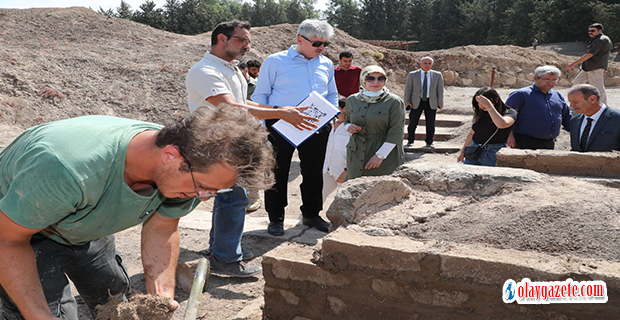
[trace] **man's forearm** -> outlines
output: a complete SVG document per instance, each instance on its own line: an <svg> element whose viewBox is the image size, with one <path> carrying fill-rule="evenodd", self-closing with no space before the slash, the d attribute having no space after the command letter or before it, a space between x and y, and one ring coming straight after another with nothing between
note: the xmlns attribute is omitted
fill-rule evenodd
<svg viewBox="0 0 620 320"><path fill-rule="evenodd" d="M594 55L590 53L587 53L585 54L577 60L568 66L571 68L589 59Z"/></svg>
<svg viewBox="0 0 620 320"><path fill-rule="evenodd" d="M18 245L10 244L5 241L0 241L0 252L3 257L0 261L0 283L17 306L25 319L29 320L42 319L58 319L53 317L45 298L36 265L36 259L33 250L29 243L20 244Z"/></svg>
<svg viewBox="0 0 620 320"><path fill-rule="evenodd" d="M147 221L142 230L142 238L141 243L142 259L145 277L146 289L147 293L174 299L175 285L175 271L178 258L180 238L177 228L171 229L171 225L162 225L160 224L150 225L151 221Z"/></svg>

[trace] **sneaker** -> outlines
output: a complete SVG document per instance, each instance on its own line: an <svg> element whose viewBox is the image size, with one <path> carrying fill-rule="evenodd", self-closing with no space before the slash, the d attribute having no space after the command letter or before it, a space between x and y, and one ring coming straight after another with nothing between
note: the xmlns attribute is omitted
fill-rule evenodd
<svg viewBox="0 0 620 320"><path fill-rule="evenodd" d="M255 256L252 252L242 249L242 260L245 261L249 261L255 258ZM206 255L210 257L211 255L212 257L213 252L210 246L205 252Z"/></svg>
<svg viewBox="0 0 620 320"><path fill-rule="evenodd" d="M413 148L414 142L409 142L403 147L408 148Z"/></svg>
<svg viewBox="0 0 620 320"><path fill-rule="evenodd" d="M302 224L308 226L313 227L320 231L324 232L328 232L329 230L330 223L327 222L317 215L311 218L305 218L305 216L302 220Z"/></svg>
<svg viewBox="0 0 620 320"><path fill-rule="evenodd" d="M249 199L249 203L247 207L246 208L246 212L253 212L261 208L261 204L263 201L262 197L258 191L254 193L248 192Z"/></svg>
<svg viewBox="0 0 620 320"><path fill-rule="evenodd" d="M433 149L435 148L435 145L431 143L432 144L427 144L422 148L426 148Z"/></svg>
<svg viewBox="0 0 620 320"><path fill-rule="evenodd" d="M209 260L210 264L210 273L218 275L224 275L241 278L251 277L259 274L262 272L262 268L259 266L248 266L245 262L241 261L230 263L223 263L219 262L215 256L211 256Z"/></svg>

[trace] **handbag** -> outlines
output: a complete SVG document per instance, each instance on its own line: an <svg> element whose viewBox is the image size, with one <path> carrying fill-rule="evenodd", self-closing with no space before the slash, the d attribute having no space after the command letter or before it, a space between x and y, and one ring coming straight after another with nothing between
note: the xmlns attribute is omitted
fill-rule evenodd
<svg viewBox="0 0 620 320"><path fill-rule="evenodd" d="M472 161L476 161L481 158L483 153L484 149L483 149L487 144L495 135L498 131L499 128L497 128L493 135L482 145L478 146L474 145L471 145L465 146L464 151L464 157L469 160Z"/></svg>

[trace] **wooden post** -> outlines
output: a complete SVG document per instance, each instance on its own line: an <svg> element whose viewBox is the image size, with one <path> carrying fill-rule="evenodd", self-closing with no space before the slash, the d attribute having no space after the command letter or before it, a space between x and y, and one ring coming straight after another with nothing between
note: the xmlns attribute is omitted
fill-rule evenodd
<svg viewBox="0 0 620 320"><path fill-rule="evenodd" d="M492 70L491 80L490 87L494 88L494 82L496 70L496 67L493 67Z"/></svg>

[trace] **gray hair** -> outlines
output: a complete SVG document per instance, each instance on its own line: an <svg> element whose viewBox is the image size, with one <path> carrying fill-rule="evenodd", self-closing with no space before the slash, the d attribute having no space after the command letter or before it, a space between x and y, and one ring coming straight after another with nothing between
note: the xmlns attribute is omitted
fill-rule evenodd
<svg viewBox="0 0 620 320"><path fill-rule="evenodd" d="M434 65L434 60L433 58L429 56L424 56L426 57L422 57L420 60L420 62L424 61L425 60L431 60L431 61Z"/></svg>
<svg viewBox="0 0 620 320"><path fill-rule="evenodd" d="M582 93L585 100L586 99L593 95L597 98L597 101L600 101L600 94L599 90L595 87L591 85L587 84L579 84L572 87L571 87L567 93L567 95L570 95L578 91Z"/></svg>
<svg viewBox="0 0 620 320"><path fill-rule="evenodd" d="M333 37L334 33L333 27L325 21L310 19L308 19L303 21L300 25L298 29L297 36L303 36L309 38L316 36L323 39L329 40Z"/></svg>
<svg viewBox="0 0 620 320"><path fill-rule="evenodd" d="M545 65L543 66L537 67L534 72L536 77L539 78L544 75L556 75L561 78L562 73L557 67L550 65Z"/></svg>
<svg viewBox="0 0 620 320"><path fill-rule="evenodd" d="M205 172L214 164L228 164L237 174L237 184L250 190L267 190L275 183L273 169L275 162L271 145L268 141L268 132L259 120L253 116L245 109L222 103L217 108L203 107L199 108L182 119L164 127L159 131L155 142L156 146L162 148L168 145L175 145L181 153L196 171ZM186 163L180 167L180 171L190 171Z"/></svg>

